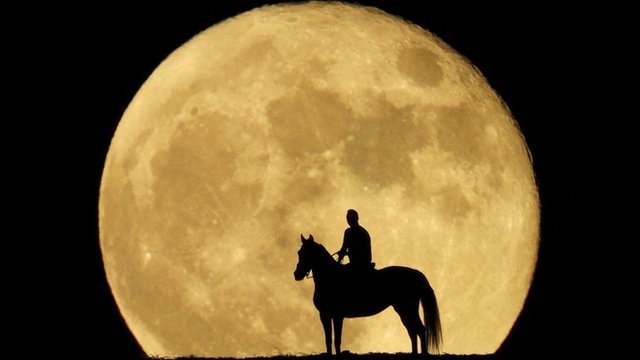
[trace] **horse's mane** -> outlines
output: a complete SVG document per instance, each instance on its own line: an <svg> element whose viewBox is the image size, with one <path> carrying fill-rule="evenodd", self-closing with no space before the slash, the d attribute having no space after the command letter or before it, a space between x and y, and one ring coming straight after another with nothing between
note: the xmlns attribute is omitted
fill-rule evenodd
<svg viewBox="0 0 640 360"><path fill-rule="evenodd" d="M325 254L322 255L326 255L330 256L329 252L326 249L323 245L319 243L314 241L313 244L318 248Z"/></svg>
<svg viewBox="0 0 640 360"><path fill-rule="evenodd" d="M330 260L331 263L337 263L335 260L326 248L321 244L317 242L314 242L313 245L317 248L318 248L322 258L324 258L324 260Z"/></svg>

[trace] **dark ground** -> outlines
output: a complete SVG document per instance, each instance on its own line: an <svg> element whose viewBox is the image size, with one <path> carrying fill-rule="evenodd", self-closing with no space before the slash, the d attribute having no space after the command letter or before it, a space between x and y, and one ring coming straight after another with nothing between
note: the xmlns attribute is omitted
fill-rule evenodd
<svg viewBox="0 0 640 360"><path fill-rule="evenodd" d="M26 16L7 32L8 42L19 42L17 51L7 52L8 60L22 63L29 71L10 70L24 79L12 92L38 95L23 106L8 101L6 106L23 112L15 121L22 127L12 138L31 148L32 144L43 148L10 177L33 184L31 193L20 201L30 207L22 211L34 219L46 213L51 225L33 221L24 228L28 235L11 239L37 239L53 250L40 252L56 262L27 283L53 287L56 291L38 296L43 317L29 324L29 329L16 328L15 334L41 338L43 345L31 340L24 353L44 351L56 358L117 359L143 358L142 351L119 314L105 277L98 241L97 206L100 178L111 137L126 106L153 69L171 52L200 31L224 19L268 2L267 1L232 1L163 5L141 8L113 4L72 6L49 3L24 9ZM537 270L524 309L499 351L500 355L466 356L441 355L438 359L551 358L574 358L579 354L605 353L612 347L603 336L612 329L599 323L609 309L593 299L602 281L607 249L618 239L632 240L638 236L617 237L601 230L599 212L612 210L604 205L601 178L622 175L602 149L617 141L607 135L620 123L611 111L602 117L594 112L599 99L613 88L597 86L598 79L609 76L600 60L610 38L603 33L614 21L605 7L564 7L536 2L499 5L406 0L383 1L361 0L360 4L376 6L430 30L472 61L506 102L517 120L531 151L542 204L541 240ZM406 359L408 355L351 355L344 359ZM15 34L23 34L28 41L15 41ZM18 252L20 258L39 251ZM306 356L299 359L320 359L324 356ZM295 359L299 357L276 357L263 359ZM43 234L32 235L40 227ZM17 19L14 11L6 16ZM623 54L616 50L611 56Z"/></svg>
<svg viewBox="0 0 640 360"><path fill-rule="evenodd" d="M426 357L419 356L417 357L410 354L402 353L391 354L387 353L371 353L367 354L343 354L339 356L334 356L330 357L322 354L314 355L299 355L297 356L291 355L267 357L257 357L245 358L249 360L325 360L329 359L342 360L411 360L420 359ZM469 360L492 359L501 359L505 358L494 354L482 355L453 355L443 354L441 355L430 355L425 358L444 360ZM180 358L178 359L203 360L207 359L226 360L235 360L238 358L212 358L190 357Z"/></svg>

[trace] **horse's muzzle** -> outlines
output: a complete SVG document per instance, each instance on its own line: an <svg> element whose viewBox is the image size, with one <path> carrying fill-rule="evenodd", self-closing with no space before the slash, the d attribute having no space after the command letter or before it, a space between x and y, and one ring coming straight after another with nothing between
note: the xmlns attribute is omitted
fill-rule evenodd
<svg viewBox="0 0 640 360"><path fill-rule="evenodd" d="M296 281L300 281L304 279L305 275L305 274L296 270L293 274Z"/></svg>

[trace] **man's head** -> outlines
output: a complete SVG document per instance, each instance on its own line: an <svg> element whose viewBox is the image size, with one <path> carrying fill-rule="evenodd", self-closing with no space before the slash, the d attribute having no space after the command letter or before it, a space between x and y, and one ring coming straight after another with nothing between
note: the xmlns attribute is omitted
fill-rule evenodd
<svg viewBox="0 0 640 360"><path fill-rule="evenodd" d="M357 211L353 209L349 209L346 216L347 222L349 225L350 226L354 226L358 224L359 217Z"/></svg>

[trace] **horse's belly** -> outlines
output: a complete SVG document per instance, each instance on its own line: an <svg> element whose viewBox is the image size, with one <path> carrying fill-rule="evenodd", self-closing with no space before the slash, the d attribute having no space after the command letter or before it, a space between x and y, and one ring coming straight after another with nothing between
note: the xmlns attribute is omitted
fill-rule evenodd
<svg viewBox="0 0 640 360"><path fill-rule="evenodd" d="M314 300L317 309L322 312L326 312L344 316L350 318L371 316L380 313L391 305L391 302L386 299L378 297L353 297L347 296L345 297L327 297L325 298L319 297Z"/></svg>
<svg viewBox="0 0 640 360"><path fill-rule="evenodd" d="M345 317L364 317L378 314L390 306L401 302L418 301L419 297L419 278L415 276L417 271L398 267L392 267L379 270L364 277L349 277L322 284L326 286L315 285L314 302L319 311L341 315Z"/></svg>
<svg viewBox="0 0 640 360"><path fill-rule="evenodd" d="M355 308L349 309L347 306L344 310L343 315L348 318L366 317L375 315L381 312L391 305L380 305L366 306Z"/></svg>

